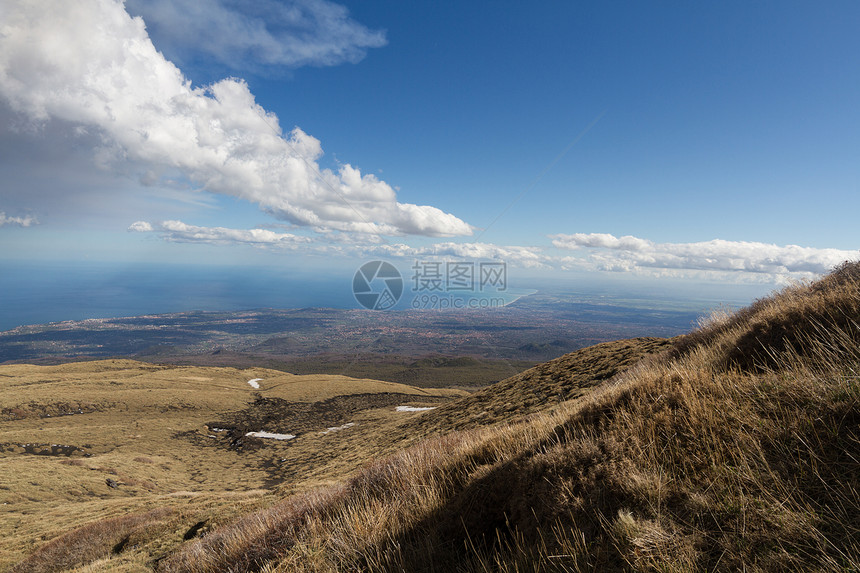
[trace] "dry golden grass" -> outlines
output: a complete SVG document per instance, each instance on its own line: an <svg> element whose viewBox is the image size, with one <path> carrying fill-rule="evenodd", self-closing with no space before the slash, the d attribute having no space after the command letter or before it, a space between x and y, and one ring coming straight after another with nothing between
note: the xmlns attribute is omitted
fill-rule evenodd
<svg viewBox="0 0 860 573"><path fill-rule="evenodd" d="M532 368L456 401L445 404L424 416L414 418L408 425L409 431L424 434L474 428L512 419L528 414L546 410L549 406L585 395L593 388L648 356L658 354L672 348L672 340L644 337L597 344L565 355Z"/></svg>
<svg viewBox="0 0 860 573"><path fill-rule="evenodd" d="M848 265L818 283L794 286L733 316L720 318L680 343L676 356L640 363L584 395L521 420L433 438L369 464L347 482L295 496L191 542L159 563L160 571L593 571L616 570L649 571L847 571L860 569L860 388L857 324L860 319L860 265Z"/></svg>
<svg viewBox="0 0 860 573"><path fill-rule="evenodd" d="M760 372L781 367L783 358L797 353L807 362L816 360L819 343L834 345L847 341L848 345L832 349L856 353L856 344L860 337L860 301L857 296L857 285L860 280L860 266L855 263L845 263L817 282L809 284L798 284L787 287L775 295L761 299L735 313L717 312L698 329L678 342L676 356L685 354L696 348L708 348L713 364L724 369L738 368L743 370Z"/></svg>
<svg viewBox="0 0 860 573"><path fill-rule="evenodd" d="M163 525L173 512L172 507L158 508L142 514L130 514L103 520L92 523L61 536L42 546L26 560L11 568L10 573L49 573L60 570L73 568L79 565L86 564L114 553L119 555L128 545L136 543L131 538L146 535L152 535L152 530Z"/></svg>
<svg viewBox="0 0 860 573"><path fill-rule="evenodd" d="M0 532L0 571L14 564L52 540L69 539L77 527L100 529L97 522L177 505L176 492L187 492L169 523L171 535L152 534L145 542L130 544L99 567L115 567L119 559L131 567L150 569L154 558L183 541L183 534L198 521L206 520L207 530L246 512L273 504L273 490L299 491L345 477L372 456L385 452L398 424L415 414L394 413L393 407L366 407L348 410L352 427L323 435L327 426L311 427L289 443L257 440L253 448L231 449L227 440L206 426L230 412L242 411L259 396L276 398L288 404L319 403L342 396L387 396L417 405L464 395L462 391L419 388L386 382L319 375L295 376L272 370L157 366L128 360L109 360L50 366L14 365L0 366ZM252 388L247 380L262 378L259 389ZM91 549L100 553L106 544L93 542ZM56 548L38 558L46 563Z"/></svg>

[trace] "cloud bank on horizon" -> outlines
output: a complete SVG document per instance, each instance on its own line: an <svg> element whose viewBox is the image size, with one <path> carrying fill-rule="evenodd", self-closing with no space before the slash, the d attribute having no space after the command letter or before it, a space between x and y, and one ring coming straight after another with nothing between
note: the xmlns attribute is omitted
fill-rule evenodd
<svg viewBox="0 0 860 573"><path fill-rule="evenodd" d="M588 233L554 235L550 237L554 246L561 249L575 251L588 250L585 263L589 268L614 272L638 272L650 270L665 271L699 271L723 273L746 273L779 277L802 277L826 273L839 264L847 260L857 260L860 252L847 250L813 248L794 245L781 246L757 242L731 241L717 239L709 241L686 243L659 243L632 236L616 237L610 234ZM575 265L583 264L583 259L569 257L562 260Z"/></svg>
<svg viewBox="0 0 860 573"><path fill-rule="evenodd" d="M134 223L129 227L129 231L136 232L159 232L164 240L172 242L194 242L212 244L242 244L256 246L267 246L294 247L312 242L310 238L288 233L277 233L271 230L259 229L240 230L221 227L205 227L189 225L180 221L168 220L154 226L147 222L139 221Z"/></svg>
<svg viewBox="0 0 860 573"><path fill-rule="evenodd" d="M266 248L294 249L298 247L321 254L402 259L494 260L529 269L555 269L618 272L655 276L696 276L702 278L727 278L740 276L751 282L782 282L792 279L810 278L828 272L843 262L860 258L860 251L815 248L792 245L782 246L757 242L716 240L687 243L658 243L637 237L595 233L558 234L549 236L554 247L562 251L572 251L582 256L557 255L540 246L502 246L489 243L464 243L446 242L416 247L405 244L356 243L338 246L314 244L305 237L259 229L244 230L192 226L179 221L166 221L155 226L139 220L129 227L130 232L158 233L165 241L216 244L243 244Z"/></svg>
<svg viewBox="0 0 860 573"><path fill-rule="evenodd" d="M96 0L37 2L14 0L6 3L0 36L0 93L13 111L37 122L59 121L97 132L102 141L95 158L104 168L133 163L143 171L143 177L181 175L198 189L251 201L276 218L317 230L335 230L386 235L420 235L440 237L471 235L472 227L455 216L432 206L398 202L393 187L371 174L364 174L349 164L342 164L335 172L318 165L323 153L320 141L296 127L284 136L277 117L259 106L244 80L228 78L205 87L196 87L153 46L142 19L131 17L119 0ZM378 35L355 37L355 26L347 26L339 47L311 50L302 57L295 48L284 47L275 61L329 63L360 58L365 48L381 42ZM209 17L226 21L231 12L215 10ZM166 4L157 4L152 12L165 14ZM241 42L247 34L234 34L229 42ZM330 7L326 2L309 2L307 6ZM255 52L263 47L247 44L246 51Z"/></svg>

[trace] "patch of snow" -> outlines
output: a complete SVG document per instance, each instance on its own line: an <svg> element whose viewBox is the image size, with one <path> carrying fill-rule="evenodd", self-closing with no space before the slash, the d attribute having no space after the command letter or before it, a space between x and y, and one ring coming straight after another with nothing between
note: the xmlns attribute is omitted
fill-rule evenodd
<svg viewBox="0 0 860 573"><path fill-rule="evenodd" d="M422 407L402 406L398 406L394 409L399 412L414 412L432 410L437 407Z"/></svg>
<svg viewBox="0 0 860 573"><path fill-rule="evenodd" d="M229 430L222 428L221 428L213 427L209 429L213 432L224 432Z"/></svg>
<svg viewBox="0 0 860 573"><path fill-rule="evenodd" d="M257 432L249 432L244 435L251 437L264 438L280 440L288 440L293 439L297 436L290 434L281 434L262 431Z"/></svg>
<svg viewBox="0 0 860 573"><path fill-rule="evenodd" d="M259 382L263 380L264 379L259 378L255 378L248 381L248 383L251 387L255 389L260 389Z"/></svg>
<svg viewBox="0 0 860 573"><path fill-rule="evenodd" d="M332 432L336 432L341 430L349 428L355 425L355 423L347 423L343 425L338 427L331 427L324 431L320 432L322 434L327 434Z"/></svg>

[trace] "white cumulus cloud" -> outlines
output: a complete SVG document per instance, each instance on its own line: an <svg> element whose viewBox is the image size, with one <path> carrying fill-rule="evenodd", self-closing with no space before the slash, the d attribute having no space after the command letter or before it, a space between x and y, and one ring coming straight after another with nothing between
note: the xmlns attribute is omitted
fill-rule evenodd
<svg viewBox="0 0 860 573"><path fill-rule="evenodd" d="M130 17L120 0L43 0L5 0L0 28L0 97L18 114L40 123L55 120L77 125L101 137L95 160L106 168L136 165L156 173L178 172L198 188L256 203L265 211L285 221L318 229L393 235L412 234L441 237L471 235L472 227L453 215L430 206L399 203L392 186L345 163L336 171L321 168L318 162L323 155L321 142L297 127L282 135L278 117L259 106L245 82L230 77L203 88L194 87L177 67L156 50L147 33L143 19Z"/></svg>
<svg viewBox="0 0 860 573"><path fill-rule="evenodd" d="M152 232L154 229L152 225L148 222L142 221L138 221L130 225L128 229L131 232Z"/></svg>
<svg viewBox="0 0 860 573"><path fill-rule="evenodd" d="M181 221L169 220L155 225L144 221L137 221L127 229L132 232L156 232L165 240L173 242L216 244L242 244L261 247L293 247L311 242L309 238L287 233L278 233L270 230L260 229L235 229L220 227L205 227L189 225Z"/></svg>
<svg viewBox="0 0 860 573"><path fill-rule="evenodd" d="M651 244L650 241L631 236L616 237L610 234L600 233L594 233L588 234L579 233L571 235L557 235L553 240L555 246L566 248L580 248L578 247L601 248L635 251L647 249Z"/></svg>
<svg viewBox="0 0 860 573"><path fill-rule="evenodd" d="M568 258L565 262L574 263L579 262L600 270L613 271L636 271L646 269L757 273L769 274L775 277L794 276L799 277L825 273L845 260L855 260L860 258L860 252L836 249L805 247L794 245L782 246L757 242L733 241L717 239L709 241L686 243L659 243L631 236L616 237L608 234L577 234L550 235L554 247L570 250L587 250L585 259Z"/></svg>
<svg viewBox="0 0 860 573"><path fill-rule="evenodd" d="M38 224L38 220L32 216L9 216L4 212L0 211L0 227L8 225L11 225L23 227L29 227Z"/></svg>

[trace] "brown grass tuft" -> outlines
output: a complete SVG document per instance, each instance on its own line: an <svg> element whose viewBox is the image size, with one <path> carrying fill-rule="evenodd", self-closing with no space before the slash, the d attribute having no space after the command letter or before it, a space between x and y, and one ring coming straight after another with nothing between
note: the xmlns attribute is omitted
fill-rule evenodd
<svg viewBox="0 0 860 573"><path fill-rule="evenodd" d="M717 311L696 330L676 341L674 357L682 356L698 349L706 349L712 354L714 363L727 371L733 368L759 372L779 368L787 356L798 355L807 360L815 359L820 341L830 344L842 344L837 350L855 354L860 335L860 263L845 262L818 282L792 285L772 296L757 300L750 306L732 314L722 310ZM837 330L840 334L837 340L831 336Z"/></svg>
<svg viewBox="0 0 860 573"><path fill-rule="evenodd" d="M80 566L121 552L127 547L132 536L161 525L175 511L171 508L160 508L140 514L132 514L98 521L87 525L54 539L41 547L28 557L10 569L10 573L50 573Z"/></svg>

